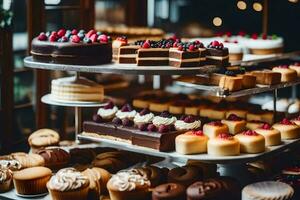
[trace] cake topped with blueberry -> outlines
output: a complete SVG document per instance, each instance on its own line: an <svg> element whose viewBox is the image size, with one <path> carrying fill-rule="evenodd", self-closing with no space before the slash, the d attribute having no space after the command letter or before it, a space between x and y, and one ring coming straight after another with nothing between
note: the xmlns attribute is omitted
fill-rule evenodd
<svg viewBox="0 0 300 200"><path fill-rule="evenodd" d="M59 63L66 64L77 64L94 65L101 64L110 63L112 59L112 45L110 36L101 33L94 30L87 31L74 29L72 30L61 29L57 31L47 32L41 32L37 37L32 40L31 53L34 59L38 61Z"/></svg>
<svg viewBox="0 0 300 200"><path fill-rule="evenodd" d="M175 122L175 126L176 130L195 130L199 129L201 125L201 122L196 116L190 115L186 116L183 116L178 120Z"/></svg>

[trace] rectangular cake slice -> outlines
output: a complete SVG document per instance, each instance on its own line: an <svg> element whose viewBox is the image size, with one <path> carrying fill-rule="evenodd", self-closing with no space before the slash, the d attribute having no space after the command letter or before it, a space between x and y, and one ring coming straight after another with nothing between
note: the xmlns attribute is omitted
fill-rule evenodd
<svg viewBox="0 0 300 200"><path fill-rule="evenodd" d="M187 48L182 46L180 46L176 48L170 48L169 53L169 64L170 66L179 67L196 67L200 65L200 52L198 49L194 48L194 45L192 45Z"/></svg>
<svg viewBox="0 0 300 200"><path fill-rule="evenodd" d="M210 43L207 48L207 54L206 59L207 63L212 65L227 66L229 63L229 55L228 48L224 47L223 44L217 41L214 41Z"/></svg>

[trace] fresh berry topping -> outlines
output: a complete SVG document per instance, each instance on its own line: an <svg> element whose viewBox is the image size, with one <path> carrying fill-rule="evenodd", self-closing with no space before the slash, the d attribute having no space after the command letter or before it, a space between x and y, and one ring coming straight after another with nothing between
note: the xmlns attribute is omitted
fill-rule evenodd
<svg viewBox="0 0 300 200"><path fill-rule="evenodd" d="M202 130L194 130L190 132L193 133L191 134L198 136L203 136L204 134Z"/></svg>
<svg viewBox="0 0 300 200"><path fill-rule="evenodd" d="M266 123L262 125L261 128L261 129L270 130L272 127L270 124Z"/></svg>
<svg viewBox="0 0 300 200"><path fill-rule="evenodd" d="M60 38L61 42L67 42L69 39L65 36L63 36Z"/></svg>
<svg viewBox="0 0 300 200"><path fill-rule="evenodd" d="M42 41L46 41L47 39L47 38L46 34L42 32L43 33L40 33L39 37L38 35L38 40Z"/></svg>
<svg viewBox="0 0 300 200"><path fill-rule="evenodd" d="M115 117L112 121L115 125L121 125L122 124L122 120L119 118Z"/></svg>
<svg viewBox="0 0 300 200"><path fill-rule="evenodd" d="M115 104L111 101L110 101L107 103L108 104L103 107L105 109L113 109L114 105Z"/></svg>
<svg viewBox="0 0 300 200"><path fill-rule="evenodd" d="M79 43L80 41L80 37L76 35L73 35L71 41L74 43Z"/></svg>
<svg viewBox="0 0 300 200"><path fill-rule="evenodd" d="M239 42L236 40L234 40L233 43L237 44Z"/></svg>
<svg viewBox="0 0 300 200"><path fill-rule="evenodd" d="M187 123L191 123L195 122L195 117L191 115L190 115L186 117L185 116L184 122Z"/></svg>
<svg viewBox="0 0 300 200"><path fill-rule="evenodd" d="M147 126L147 130L151 132L155 132L157 129L155 125L154 124L150 124Z"/></svg>
<svg viewBox="0 0 300 200"><path fill-rule="evenodd" d="M267 38L267 36L264 32L261 37L262 37L263 40L266 40Z"/></svg>
<svg viewBox="0 0 300 200"><path fill-rule="evenodd" d="M188 51L194 51L195 50L195 46L193 45L189 45L188 49L190 50Z"/></svg>
<svg viewBox="0 0 300 200"><path fill-rule="evenodd" d="M50 42L54 42L58 40L58 37L55 35L50 35L49 40Z"/></svg>
<svg viewBox="0 0 300 200"><path fill-rule="evenodd" d="M207 124L214 126L222 126L224 125L220 122L222 121L212 121L214 122L210 122Z"/></svg>
<svg viewBox="0 0 300 200"><path fill-rule="evenodd" d="M223 43L216 41L211 42L208 46L208 48L223 49L224 47Z"/></svg>
<svg viewBox="0 0 300 200"><path fill-rule="evenodd" d="M169 44L168 42L165 47L168 48L172 47L171 46L170 42Z"/></svg>
<svg viewBox="0 0 300 200"><path fill-rule="evenodd" d="M246 34L247 33L243 31L239 31L238 35L244 37Z"/></svg>
<svg viewBox="0 0 300 200"><path fill-rule="evenodd" d="M228 37L231 37L232 35L232 33L231 32L227 32L224 34Z"/></svg>
<svg viewBox="0 0 300 200"><path fill-rule="evenodd" d="M182 120L183 122L186 117L186 115L182 115L180 118L181 122Z"/></svg>
<svg viewBox="0 0 300 200"><path fill-rule="evenodd" d="M242 119L236 115L234 114L230 114L228 118L227 119L227 120L234 121L241 121Z"/></svg>
<svg viewBox="0 0 300 200"><path fill-rule="evenodd" d="M300 66L300 62L296 62L292 65L295 66Z"/></svg>
<svg viewBox="0 0 300 200"><path fill-rule="evenodd" d="M287 65L280 65L276 67L280 68L287 69L290 67Z"/></svg>
<svg viewBox="0 0 300 200"><path fill-rule="evenodd" d="M140 124L138 127L139 130L142 131L146 131L147 130L147 126L149 125L146 124Z"/></svg>
<svg viewBox="0 0 300 200"><path fill-rule="evenodd" d="M169 132L169 127L165 125L160 125L158 129L158 132L163 133Z"/></svg>
<svg viewBox="0 0 300 200"><path fill-rule="evenodd" d="M71 32L72 35L77 35L78 33L79 32L75 29L74 28Z"/></svg>
<svg viewBox="0 0 300 200"><path fill-rule="evenodd" d="M102 121L102 117L100 115L96 114L94 114L93 117L93 121L97 123L101 123Z"/></svg>
<svg viewBox="0 0 300 200"><path fill-rule="evenodd" d="M252 34L251 38L255 40L258 39L258 35L255 33L253 34Z"/></svg>
<svg viewBox="0 0 300 200"><path fill-rule="evenodd" d="M290 119L284 118L280 123L284 125L294 125L294 123L289 120Z"/></svg>
<svg viewBox="0 0 300 200"><path fill-rule="evenodd" d="M58 37L63 37L65 35L66 31L65 29L60 29L57 33Z"/></svg>
<svg viewBox="0 0 300 200"><path fill-rule="evenodd" d="M103 34L98 36L98 41L101 43L108 43L109 40L107 35Z"/></svg>
<svg viewBox="0 0 300 200"><path fill-rule="evenodd" d="M173 47L178 47L178 43L176 42L174 42L173 45Z"/></svg>
<svg viewBox="0 0 300 200"><path fill-rule="evenodd" d="M122 120L122 125L125 126L129 127L133 126L133 121L127 118L126 118Z"/></svg>
<svg viewBox="0 0 300 200"><path fill-rule="evenodd" d="M210 43L212 44L210 45L215 46L219 46L219 42L218 41L214 41Z"/></svg>
<svg viewBox="0 0 300 200"><path fill-rule="evenodd" d="M150 110L147 108L145 108L138 113L142 116L143 116L150 113Z"/></svg>
<svg viewBox="0 0 300 200"><path fill-rule="evenodd" d="M86 35L86 37L90 38L93 34L96 34L96 31L94 30L90 30Z"/></svg>
<svg viewBox="0 0 300 200"><path fill-rule="evenodd" d="M160 117L166 118L170 118L173 116L167 111L163 111L160 115Z"/></svg>
<svg viewBox="0 0 300 200"><path fill-rule="evenodd" d="M222 139L229 140L233 139L233 136L231 134L227 133L222 133L218 135L218 138Z"/></svg>
<svg viewBox="0 0 300 200"><path fill-rule="evenodd" d="M178 48L179 51L183 51L183 46L181 45L179 45Z"/></svg>
<svg viewBox="0 0 300 200"><path fill-rule="evenodd" d="M258 134L258 133L252 130L248 130L246 132L245 130L242 134L244 135L251 136L257 136Z"/></svg>
<svg viewBox="0 0 300 200"><path fill-rule="evenodd" d="M128 104L127 104L123 105L123 107L121 109L122 112L131 112L132 111L132 107Z"/></svg>
<svg viewBox="0 0 300 200"><path fill-rule="evenodd" d="M120 36L115 39L118 41L127 42L127 36Z"/></svg>
<svg viewBox="0 0 300 200"><path fill-rule="evenodd" d="M178 37L175 35L172 36L168 38L170 39L167 40L170 40L174 41L178 40Z"/></svg>
<svg viewBox="0 0 300 200"><path fill-rule="evenodd" d="M198 45L196 44L200 44L202 43L198 40L196 40L195 39L194 44Z"/></svg>
<svg viewBox="0 0 300 200"><path fill-rule="evenodd" d="M85 37L83 40L84 43L92 43L92 40L89 38Z"/></svg>
<svg viewBox="0 0 300 200"><path fill-rule="evenodd" d="M56 31L52 31L51 34L52 35L56 37L57 39L58 37L57 32Z"/></svg>
<svg viewBox="0 0 300 200"><path fill-rule="evenodd" d="M144 42L142 46L142 48L150 48L151 46L150 42L148 40Z"/></svg>
<svg viewBox="0 0 300 200"><path fill-rule="evenodd" d="M90 38L92 42L96 42L97 40L97 36L98 38L97 34L93 34L88 38Z"/></svg>

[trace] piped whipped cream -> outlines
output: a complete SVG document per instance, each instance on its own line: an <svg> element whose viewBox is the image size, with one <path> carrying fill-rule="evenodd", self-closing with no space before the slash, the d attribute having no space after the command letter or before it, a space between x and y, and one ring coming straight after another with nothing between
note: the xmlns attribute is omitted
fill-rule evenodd
<svg viewBox="0 0 300 200"><path fill-rule="evenodd" d="M151 123L154 117L154 114L153 113L149 113L144 115L142 115L139 113L138 112L134 118L134 123L138 125L140 124L144 124Z"/></svg>
<svg viewBox="0 0 300 200"><path fill-rule="evenodd" d="M118 109L115 105L114 107L110 109L100 108L98 110L97 114L99 115L104 119L112 119L118 111Z"/></svg>
<svg viewBox="0 0 300 200"><path fill-rule="evenodd" d="M166 125L166 126L174 124L176 122L177 118L173 116L171 117L167 117L155 116L153 119L152 123L156 126L158 127L158 126L162 125Z"/></svg>
<svg viewBox="0 0 300 200"><path fill-rule="evenodd" d="M137 113L135 110L123 112L120 110L116 113L116 116L121 119L126 119L124 118L133 119Z"/></svg>
<svg viewBox="0 0 300 200"><path fill-rule="evenodd" d="M201 125L201 121L199 120L195 120L194 122L188 123L183 120L178 120L175 122L175 126L176 130L193 130L198 129Z"/></svg>

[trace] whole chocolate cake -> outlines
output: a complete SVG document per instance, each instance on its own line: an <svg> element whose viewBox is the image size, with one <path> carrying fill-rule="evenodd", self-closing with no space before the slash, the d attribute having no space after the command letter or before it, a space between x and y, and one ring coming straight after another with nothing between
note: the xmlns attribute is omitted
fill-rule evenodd
<svg viewBox="0 0 300 200"><path fill-rule="evenodd" d="M31 52L33 59L37 61L58 63L65 64L93 65L103 64L111 62L112 58L112 45L110 37L94 30L91 30L86 33L83 29L79 31L75 29L71 30L60 29L59 31L54 31L45 33L43 32L39 34L39 36L33 39Z"/></svg>

